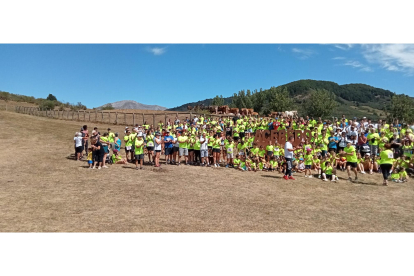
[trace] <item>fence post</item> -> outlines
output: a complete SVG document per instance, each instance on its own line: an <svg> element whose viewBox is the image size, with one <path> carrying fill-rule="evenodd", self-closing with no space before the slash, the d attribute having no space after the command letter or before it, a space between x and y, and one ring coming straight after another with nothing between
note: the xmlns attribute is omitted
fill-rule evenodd
<svg viewBox="0 0 414 276"><path fill-rule="evenodd" d="M97 122L97 109L95 112L95 122Z"/></svg>
<svg viewBox="0 0 414 276"><path fill-rule="evenodd" d="M190 111L190 122L192 119L192 111Z"/></svg>
<svg viewBox="0 0 414 276"><path fill-rule="evenodd" d="M126 113L124 113L124 125L126 125L127 124L126 119Z"/></svg>
<svg viewBox="0 0 414 276"><path fill-rule="evenodd" d="M145 117L143 112L142 114L143 118L142 116L143 120L143 126L145 122Z"/></svg>
<svg viewBox="0 0 414 276"><path fill-rule="evenodd" d="M155 121L155 114L153 112L153 123L154 129L156 124Z"/></svg>
<svg viewBox="0 0 414 276"><path fill-rule="evenodd" d="M90 111L88 111L88 119L90 122Z"/></svg>
<svg viewBox="0 0 414 276"><path fill-rule="evenodd" d="M135 113L133 113L133 124L135 127Z"/></svg>
<svg viewBox="0 0 414 276"><path fill-rule="evenodd" d="M118 112L116 112L116 115L115 124L118 124Z"/></svg>
<svg viewBox="0 0 414 276"><path fill-rule="evenodd" d="M77 112L77 118L79 121L79 109Z"/></svg>
<svg viewBox="0 0 414 276"><path fill-rule="evenodd" d="M111 112L109 110L108 115L108 124L110 124L111 120L110 122L110 118Z"/></svg>
<svg viewBox="0 0 414 276"><path fill-rule="evenodd" d="M82 112L84 113L84 116L83 121L86 121L86 111Z"/></svg>
<svg viewBox="0 0 414 276"><path fill-rule="evenodd" d="M164 128L167 124L167 114L165 112L165 117Z"/></svg>

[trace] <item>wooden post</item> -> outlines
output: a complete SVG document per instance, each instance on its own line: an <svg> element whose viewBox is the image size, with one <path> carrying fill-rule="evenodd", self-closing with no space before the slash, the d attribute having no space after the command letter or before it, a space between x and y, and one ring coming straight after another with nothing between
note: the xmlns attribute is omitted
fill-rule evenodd
<svg viewBox="0 0 414 276"><path fill-rule="evenodd" d="M145 117L143 112L142 114L143 122L143 126L145 122Z"/></svg>
<svg viewBox="0 0 414 276"><path fill-rule="evenodd" d="M135 126L135 113L133 113L133 126Z"/></svg>
<svg viewBox="0 0 414 276"><path fill-rule="evenodd" d="M153 112L153 124L154 128L156 124L155 121L155 114Z"/></svg>
<svg viewBox="0 0 414 276"><path fill-rule="evenodd" d="M167 114L165 112L165 117L164 128L167 124Z"/></svg>
<svg viewBox="0 0 414 276"><path fill-rule="evenodd" d="M86 121L86 111L82 112L84 113L84 116L83 121Z"/></svg>
<svg viewBox="0 0 414 276"><path fill-rule="evenodd" d="M79 109L77 112L77 118L79 121Z"/></svg>
<svg viewBox="0 0 414 276"><path fill-rule="evenodd" d="M116 112L116 115L115 124L118 124L118 112Z"/></svg>
<svg viewBox="0 0 414 276"><path fill-rule="evenodd" d="M126 113L124 113L124 125L126 125L127 124L126 119Z"/></svg>
<svg viewBox="0 0 414 276"><path fill-rule="evenodd" d="M192 119L192 111L190 111L190 122Z"/></svg>
<svg viewBox="0 0 414 276"><path fill-rule="evenodd" d="M88 111L88 121L90 121L90 111Z"/></svg>
<svg viewBox="0 0 414 276"><path fill-rule="evenodd" d="M97 111L95 111L95 122L97 122Z"/></svg>

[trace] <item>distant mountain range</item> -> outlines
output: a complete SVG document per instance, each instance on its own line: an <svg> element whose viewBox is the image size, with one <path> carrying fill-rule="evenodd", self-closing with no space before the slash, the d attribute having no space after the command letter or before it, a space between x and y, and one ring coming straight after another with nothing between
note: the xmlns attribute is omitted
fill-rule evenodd
<svg viewBox="0 0 414 276"><path fill-rule="evenodd" d="M150 105L142 104L138 102L130 100L122 100L124 101L119 101L111 103L106 104L97 108L95 108L99 110L108 105L110 105L115 109L134 109L149 110L153 110L162 111L167 109L168 108L156 105Z"/></svg>

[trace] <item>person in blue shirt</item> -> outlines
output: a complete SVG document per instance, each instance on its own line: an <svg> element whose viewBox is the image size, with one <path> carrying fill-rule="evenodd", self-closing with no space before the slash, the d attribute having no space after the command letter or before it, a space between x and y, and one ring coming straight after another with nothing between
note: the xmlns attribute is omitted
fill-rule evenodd
<svg viewBox="0 0 414 276"><path fill-rule="evenodd" d="M165 131L167 132L166 135L164 137L164 146L165 150L166 162L167 164L172 162L173 154L173 145L174 137L170 135L170 131L168 130Z"/></svg>
<svg viewBox="0 0 414 276"><path fill-rule="evenodd" d="M328 138L329 144L328 143L329 152L333 151L337 153L337 149L338 149L337 145L339 142L339 137L337 136L331 136Z"/></svg>

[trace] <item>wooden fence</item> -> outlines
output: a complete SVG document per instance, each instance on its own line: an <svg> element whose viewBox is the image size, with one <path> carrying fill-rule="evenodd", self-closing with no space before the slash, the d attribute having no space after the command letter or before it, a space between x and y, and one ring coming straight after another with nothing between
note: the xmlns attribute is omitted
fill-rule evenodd
<svg viewBox="0 0 414 276"><path fill-rule="evenodd" d="M137 124L141 125L145 123L156 126L161 122L165 125L168 120L174 121L177 116L180 120L184 120L186 117L191 120L197 115L198 117L203 116L219 118L224 117L229 118L229 116L210 114L206 114L195 112L174 112L164 113L160 112L148 113L135 113L113 112L109 111L87 110L72 111L66 110L62 111L54 110L46 110L35 107L11 106L0 105L0 110L13 111L19 113L42 117L64 120L78 121L83 122L90 122L110 124L130 126Z"/></svg>

